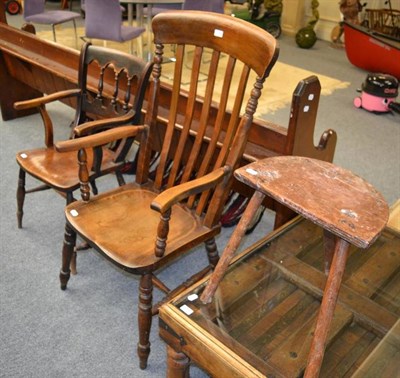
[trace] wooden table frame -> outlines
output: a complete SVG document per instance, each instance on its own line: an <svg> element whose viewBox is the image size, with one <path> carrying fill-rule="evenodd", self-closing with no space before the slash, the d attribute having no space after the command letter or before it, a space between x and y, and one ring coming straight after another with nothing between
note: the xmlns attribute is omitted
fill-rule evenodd
<svg viewBox="0 0 400 378"><path fill-rule="evenodd" d="M161 307L159 317L160 326L159 331L160 337L167 343L167 376L171 378L187 377L191 361L215 377L265 377L268 373L277 378L295 376L284 370L286 365L291 366L296 360L281 358L282 364L277 367L276 360L262 361L244 348L240 349L233 339L224 344L218 334L218 326L213 327L213 336L178 308L180 300L195 292L200 292L210 278L208 276L191 287L177 298ZM371 261L371 270L364 264L358 273L360 281L349 279L342 284L337 304L338 318L328 338L327 365L330 361L330 347L345 351L349 348L343 343L347 336L339 336L345 334L352 320L376 336L375 348L370 350L370 358L366 355L362 356L370 368L372 357L374 362L383 358L388 338L384 336L398 332L398 315L371 299L373 282L383 282L380 272L376 270L377 261L393 257L393 252L400 244L400 233L388 227L384 231L376 243L382 246L380 250L376 250ZM318 271L296 256L286 256L284 250L262 255L291 282L307 293L317 298L321 298L326 278L322 268ZM269 245L274 238L284 234L287 229L298 227L301 222L308 222L299 217L267 236L235 257L232 264L258 249ZM386 266L386 274L390 276L400 265L400 251L396 251L395 266ZM241 357L228 346L231 342L241 352ZM363 277L368 277L371 281L370 285L362 283ZM384 246L387 241L396 243L389 248ZM358 251L360 258L364 258L365 252ZM310 344L310 336L302 342ZM377 370L382 369L379 364L375 364ZM322 370L321 376L329 376ZM301 366L294 369L300 373ZM399 365L399 358L394 362ZM357 377L357 366L354 373ZM308 349L303 355L307 356ZM363 365L361 360L357 362Z"/></svg>

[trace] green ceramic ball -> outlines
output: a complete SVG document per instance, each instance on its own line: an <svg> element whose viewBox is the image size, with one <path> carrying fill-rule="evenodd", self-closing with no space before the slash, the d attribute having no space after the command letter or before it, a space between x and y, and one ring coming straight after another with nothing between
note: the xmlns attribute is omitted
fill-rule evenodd
<svg viewBox="0 0 400 378"><path fill-rule="evenodd" d="M315 43L317 41L317 37L315 32L312 28L308 27L304 27L297 32L295 39L298 46L305 49L311 48Z"/></svg>

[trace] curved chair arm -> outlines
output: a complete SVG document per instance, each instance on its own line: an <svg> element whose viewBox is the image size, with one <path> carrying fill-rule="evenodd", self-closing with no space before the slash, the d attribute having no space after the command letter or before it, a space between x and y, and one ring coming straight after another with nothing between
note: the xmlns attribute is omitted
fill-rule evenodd
<svg viewBox="0 0 400 378"><path fill-rule="evenodd" d="M126 125L132 122L136 114L136 113L133 109L125 114L117 117L97 120L93 121L86 122L82 124L75 127L74 130L74 134L79 137L83 136L99 131L112 127Z"/></svg>
<svg viewBox="0 0 400 378"><path fill-rule="evenodd" d="M213 188L227 176L232 170L230 166L225 166L219 168L204 176L168 189L164 191L155 198L151 204L151 208L161 213L165 213L167 211L175 204L189 197Z"/></svg>
<svg viewBox="0 0 400 378"><path fill-rule="evenodd" d="M104 145L117 140L136 136L140 132L146 129L147 127L142 125L138 126L128 125L130 126L122 126L117 128L104 131L96 134L84 136L80 138L73 139L62 141L55 143L55 147L58 152L64 152L77 151L81 149L92 148Z"/></svg>
<svg viewBox="0 0 400 378"><path fill-rule="evenodd" d="M24 101L15 102L13 107L17 110L29 109L32 108L37 107L41 116L44 126L45 138L44 142L47 148L52 148L54 143L54 138L53 125L50 117L45 107L45 104L66 98L80 95L80 89L73 89L57 92L52 94L37 98Z"/></svg>
<svg viewBox="0 0 400 378"><path fill-rule="evenodd" d="M87 159L86 149L91 148L99 148L102 146L117 140L134 137L141 131L147 131L147 126L123 126L101 132L96 134L85 136L79 138L58 142L54 145L58 152L66 152L77 151L77 163L79 167L79 174L80 188L82 200L86 202L90 200L90 187L89 183L90 177Z"/></svg>
<svg viewBox="0 0 400 378"><path fill-rule="evenodd" d="M168 189L164 191L155 198L151 204L151 208L161 213L158 226L154 252L156 257L162 257L165 252L169 231L169 223L171 215L172 206L186 198L209 190L213 188L232 172L232 168L228 166L224 166L219 168L204 176Z"/></svg>
<svg viewBox="0 0 400 378"><path fill-rule="evenodd" d="M32 99L23 101L19 101L14 103L14 108L17 110L27 109L40 106L44 104L59 100L70 97L80 95L81 91L80 89L70 89L72 90L67 90L54 93L45 96Z"/></svg>

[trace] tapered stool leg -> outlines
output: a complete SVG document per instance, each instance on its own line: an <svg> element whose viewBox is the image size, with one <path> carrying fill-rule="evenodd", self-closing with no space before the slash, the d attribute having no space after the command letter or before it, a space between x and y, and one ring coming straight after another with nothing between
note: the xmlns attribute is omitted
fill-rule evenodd
<svg viewBox="0 0 400 378"><path fill-rule="evenodd" d="M209 281L200 298L203 303L210 303L219 283L223 277L225 272L245 233L248 225L256 213L257 210L266 196L263 193L256 191L252 197L228 243Z"/></svg>
<svg viewBox="0 0 400 378"><path fill-rule="evenodd" d="M345 268L350 244L346 241L338 238L335 247L332 263L324 291L321 306L319 312L306 368L304 376L306 378L318 377L320 368L323 360L328 333L333 316L338 296L341 283Z"/></svg>

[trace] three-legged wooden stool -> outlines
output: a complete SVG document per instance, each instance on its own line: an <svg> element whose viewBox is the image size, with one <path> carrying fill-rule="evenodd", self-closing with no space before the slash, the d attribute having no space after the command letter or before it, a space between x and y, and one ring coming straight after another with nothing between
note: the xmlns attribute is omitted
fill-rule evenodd
<svg viewBox="0 0 400 378"><path fill-rule="evenodd" d="M271 197L324 229L325 272L327 279L318 316L304 377L317 377L323 360L327 337L337 300L350 244L363 248L369 247L376 239L387 223L389 212L387 204L381 195L368 183L359 177L348 171L326 162L308 158L291 156L282 156L265 159L235 170L235 177L256 190L236 229L232 235L210 280L201 297L202 303L209 303L245 233L247 226L266 195Z"/></svg>

